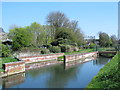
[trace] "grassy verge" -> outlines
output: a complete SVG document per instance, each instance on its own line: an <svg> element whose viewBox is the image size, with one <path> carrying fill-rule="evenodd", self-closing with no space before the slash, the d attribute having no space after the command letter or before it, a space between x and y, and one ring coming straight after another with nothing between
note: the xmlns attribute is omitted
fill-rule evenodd
<svg viewBox="0 0 120 90"><path fill-rule="evenodd" d="M95 50L91 49L81 49L78 51L70 52L66 52L65 55L78 54L82 53L93 52Z"/></svg>
<svg viewBox="0 0 120 90"><path fill-rule="evenodd" d="M108 48L105 47L97 49L100 51L115 51L115 48L111 47L106 47Z"/></svg>
<svg viewBox="0 0 120 90"><path fill-rule="evenodd" d="M113 88L120 88L119 81L120 83L120 72L118 68L119 68L120 64L120 52L116 54L109 63L106 64L99 72L92 80L87 87L88 88L106 88L104 89Z"/></svg>

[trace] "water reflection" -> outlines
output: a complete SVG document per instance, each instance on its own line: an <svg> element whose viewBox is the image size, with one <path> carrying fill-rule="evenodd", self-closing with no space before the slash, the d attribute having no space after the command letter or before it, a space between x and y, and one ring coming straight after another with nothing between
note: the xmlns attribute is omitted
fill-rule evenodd
<svg viewBox="0 0 120 90"><path fill-rule="evenodd" d="M102 66L109 62L111 58L106 58L100 57L95 60L93 60L93 65L97 65Z"/></svg>
<svg viewBox="0 0 120 90"><path fill-rule="evenodd" d="M75 87L73 88L79 87L83 88L90 82L94 75L96 75L100 69L102 64L103 65L105 64L111 59L109 58L103 58L101 57L96 59L94 58L89 58L90 61L90 59L94 61L92 61L84 63L78 60L78 61L62 64L58 64L50 66L38 68L31 70L29 70L24 73L22 73L14 75L4 78L0 79L0 85L2 85L2 88L18 88L16 87L23 88L58 88ZM88 60L87 58L86 61ZM82 63L84 64L79 64Z"/></svg>
<svg viewBox="0 0 120 90"><path fill-rule="evenodd" d="M54 70L51 71L51 76L49 80L47 81L48 87L49 88L54 88L52 87L57 88L59 88L57 87L62 88L66 86L66 85L69 81L71 79L75 78L75 77L77 74L77 67L73 67L67 70L64 69L64 65L63 64L58 66L57 65L54 69L53 67Z"/></svg>
<svg viewBox="0 0 120 90"><path fill-rule="evenodd" d="M9 88L16 85L23 83L25 79L25 73L21 73L19 74L14 75L4 78L2 78L1 82L2 80L2 88Z"/></svg>

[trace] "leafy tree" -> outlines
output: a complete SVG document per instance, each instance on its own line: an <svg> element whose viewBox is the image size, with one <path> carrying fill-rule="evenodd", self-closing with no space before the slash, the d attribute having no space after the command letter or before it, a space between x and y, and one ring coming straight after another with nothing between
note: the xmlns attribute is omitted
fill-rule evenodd
<svg viewBox="0 0 120 90"><path fill-rule="evenodd" d="M30 33L24 28L13 28L15 29L11 29L9 35L13 41L12 46L13 50L18 50L23 47L26 47L31 45L32 36L31 33Z"/></svg>
<svg viewBox="0 0 120 90"><path fill-rule="evenodd" d="M58 12L53 12L49 13L49 15L47 17L47 22L49 26L50 24L51 30L51 34L53 37L53 41L55 39L55 35L58 29L58 28L63 27L68 27L69 25L69 20L64 13L57 11Z"/></svg>
<svg viewBox="0 0 120 90"><path fill-rule="evenodd" d="M71 29L63 28L58 28L57 33L56 31L55 39L61 38L66 39L73 39L73 33L74 33Z"/></svg>
<svg viewBox="0 0 120 90"><path fill-rule="evenodd" d="M11 51L7 45L1 44L0 45L1 48L0 51L2 57L6 57L10 56L10 53Z"/></svg>
<svg viewBox="0 0 120 90"><path fill-rule="evenodd" d="M100 46L102 47L106 47L110 46L110 42L111 44L110 40L109 35L103 32L100 32L99 34Z"/></svg>
<svg viewBox="0 0 120 90"><path fill-rule="evenodd" d="M53 12L49 13L49 15L47 17L47 22L49 26L50 24L51 30L51 36L53 37L52 42L55 41L57 40L55 39L61 38L71 40L73 42L78 43L76 44L81 45L84 39L84 36L82 32L81 32L79 27L78 26L78 21L74 20L70 21L68 17L67 19L67 17L64 13L57 11L59 12Z"/></svg>
<svg viewBox="0 0 120 90"><path fill-rule="evenodd" d="M116 46L117 44L117 37L114 35L113 35L109 38L111 38L112 46Z"/></svg>
<svg viewBox="0 0 120 90"><path fill-rule="evenodd" d="M33 39L31 43L32 43L32 45L36 46L36 47L44 44L45 43L46 33L43 26L35 22L33 23L29 26L25 28L28 30L31 34L32 32L33 38L31 39Z"/></svg>

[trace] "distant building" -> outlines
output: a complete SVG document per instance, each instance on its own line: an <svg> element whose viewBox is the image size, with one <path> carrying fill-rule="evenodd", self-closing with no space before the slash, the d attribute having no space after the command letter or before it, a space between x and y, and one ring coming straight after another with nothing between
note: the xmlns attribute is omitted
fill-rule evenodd
<svg viewBox="0 0 120 90"><path fill-rule="evenodd" d="M99 39L85 39L86 43L87 41L88 46L91 42L97 44L95 45L99 45Z"/></svg>

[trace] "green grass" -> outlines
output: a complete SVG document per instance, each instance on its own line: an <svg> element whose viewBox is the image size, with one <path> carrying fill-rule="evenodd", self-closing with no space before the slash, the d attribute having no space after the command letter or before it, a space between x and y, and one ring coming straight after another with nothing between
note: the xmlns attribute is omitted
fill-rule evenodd
<svg viewBox="0 0 120 90"><path fill-rule="evenodd" d="M78 51L70 52L66 52L65 55L78 54L82 53L93 52L95 50L91 49L81 49Z"/></svg>
<svg viewBox="0 0 120 90"><path fill-rule="evenodd" d="M115 51L115 48L111 47L105 47L101 48L98 48L98 51Z"/></svg>
<svg viewBox="0 0 120 90"><path fill-rule="evenodd" d="M120 88L119 81L120 83L120 70L118 69L120 66L120 52L118 52L112 59L112 60L103 67L99 72L92 80L87 87L88 88L103 88L107 89L112 88Z"/></svg>

